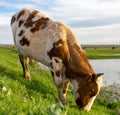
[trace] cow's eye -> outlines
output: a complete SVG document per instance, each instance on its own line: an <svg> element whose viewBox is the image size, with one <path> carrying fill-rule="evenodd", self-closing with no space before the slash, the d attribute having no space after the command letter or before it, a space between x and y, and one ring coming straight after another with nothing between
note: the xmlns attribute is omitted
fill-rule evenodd
<svg viewBox="0 0 120 115"><path fill-rule="evenodd" d="M95 95L95 90L93 89L90 90L90 95L91 97Z"/></svg>
<svg viewBox="0 0 120 115"><path fill-rule="evenodd" d="M96 91L93 89L90 90L92 94L93 93Z"/></svg>

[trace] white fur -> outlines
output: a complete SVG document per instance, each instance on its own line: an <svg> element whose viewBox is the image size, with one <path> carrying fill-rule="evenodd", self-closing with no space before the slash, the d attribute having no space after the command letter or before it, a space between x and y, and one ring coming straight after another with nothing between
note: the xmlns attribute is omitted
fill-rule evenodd
<svg viewBox="0 0 120 115"><path fill-rule="evenodd" d="M89 111L90 110L93 103L96 97L97 96L95 96L91 98L89 102L84 108L84 110Z"/></svg>

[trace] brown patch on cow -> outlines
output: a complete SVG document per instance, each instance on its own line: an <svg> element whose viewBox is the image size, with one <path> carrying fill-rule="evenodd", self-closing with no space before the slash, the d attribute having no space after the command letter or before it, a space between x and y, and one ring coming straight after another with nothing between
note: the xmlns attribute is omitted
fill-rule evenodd
<svg viewBox="0 0 120 115"><path fill-rule="evenodd" d="M19 27L24 23L23 19L22 21L21 19L19 22Z"/></svg>
<svg viewBox="0 0 120 115"><path fill-rule="evenodd" d="M54 77L54 72L52 72L51 73Z"/></svg>
<svg viewBox="0 0 120 115"><path fill-rule="evenodd" d="M54 47L58 47L59 45L63 45L63 40L61 38L60 40L54 43L53 44Z"/></svg>
<svg viewBox="0 0 120 115"><path fill-rule="evenodd" d="M21 30L19 34L18 35L18 36L22 36L23 35L25 31Z"/></svg>
<svg viewBox="0 0 120 115"><path fill-rule="evenodd" d="M54 72L52 70L51 72L52 76L54 76Z"/></svg>
<svg viewBox="0 0 120 115"><path fill-rule="evenodd" d="M38 13L40 12L36 10L32 12L27 19L25 24L24 25L27 29L28 27L32 27L34 28L31 28L31 32L33 33L39 30L40 29L44 29L47 25L48 20L49 22L49 18L45 17L41 17L41 18L35 21L32 20L37 14ZM34 27L33 26L34 24Z"/></svg>
<svg viewBox="0 0 120 115"><path fill-rule="evenodd" d="M35 24L33 28L31 28L31 32L33 33L37 31L39 31L39 29L43 29L48 26L47 25L47 24L49 20L49 18L46 18L42 17L42 18L36 21L35 21L31 23Z"/></svg>
<svg viewBox="0 0 120 115"><path fill-rule="evenodd" d="M38 10L34 10L32 13L36 15L37 14L40 12Z"/></svg>
<svg viewBox="0 0 120 115"><path fill-rule="evenodd" d="M67 89L63 89L63 94L66 93Z"/></svg>
<svg viewBox="0 0 120 115"><path fill-rule="evenodd" d="M70 59L69 52L67 45L67 42L65 41L60 40L54 43L53 44L53 48L49 51L47 53L50 59L52 59L52 57L58 57L62 60L65 65L67 64Z"/></svg>
<svg viewBox="0 0 120 115"><path fill-rule="evenodd" d="M50 62L50 66L53 70L53 64L54 63Z"/></svg>
<svg viewBox="0 0 120 115"><path fill-rule="evenodd" d="M26 10L22 10L21 13L20 11L17 17L17 22L21 16L24 15L25 11Z"/></svg>
<svg viewBox="0 0 120 115"><path fill-rule="evenodd" d="M56 71L56 76L59 77L60 77L60 71L58 71L60 70Z"/></svg>
<svg viewBox="0 0 120 115"><path fill-rule="evenodd" d="M54 73L55 72L51 71L52 76L55 83Z"/></svg>
<svg viewBox="0 0 120 115"><path fill-rule="evenodd" d="M27 28L28 27L32 27L33 25L34 23L35 25L36 21L32 21L32 20L35 16L38 12L39 14L39 11L35 10L32 12L31 13L27 19L25 24L23 25Z"/></svg>
<svg viewBox="0 0 120 115"><path fill-rule="evenodd" d="M31 31L33 34L36 30L36 28L31 28Z"/></svg>
<svg viewBox="0 0 120 115"><path fill-rule="evenodd" d="M56 58L55 61L57 64L59 62Z"/></svg>
<svg viewBox="0 0 120 115"><path fill-rule="evenodd" d="M11 20L11 25L15 22L16 18L14 15Z"/></svg>
<svg viewBox="0 0 120 115"><path fill-rule="evenodd" d="M30 43L27 39L26 37L25 39L25 35L20 41L20 43L23 47L24 45L29 46L30 44Z"/></svg>
<svg viewBox="0 0 120 115"><path fill-rule="evenodd" d="M35 16L35 14L31 13L27 19L25 24L24 25L26 28L31 27L32 27L35 22L32 21L32 20Z"/></svg>
<svg viewBox="0 0 120 115"><path fill-rule="evenodd" d="M35 26L39 25L37 26L40 26L40 29L44 29L46 27L49 20L49 18L45 17L47 18L42 17L39 21L37 25Z"/></svg>

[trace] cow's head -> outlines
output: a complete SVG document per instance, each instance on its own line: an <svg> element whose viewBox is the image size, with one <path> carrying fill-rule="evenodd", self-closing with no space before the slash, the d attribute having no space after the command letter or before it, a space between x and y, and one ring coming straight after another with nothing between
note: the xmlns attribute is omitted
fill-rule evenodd
<svg viewBox="0 0 120 115"><path fill-rule="evenodd" d="M102 76L100 76L104 74L102 73L100 74L94 74L88 77L80 78L78 78L78 77L72 80L72 83L74 87L75 94L75 98L76 102L80 109L86 110L88 111L90 110L93 103L96 97L99 92L102 85Z"/></svg>

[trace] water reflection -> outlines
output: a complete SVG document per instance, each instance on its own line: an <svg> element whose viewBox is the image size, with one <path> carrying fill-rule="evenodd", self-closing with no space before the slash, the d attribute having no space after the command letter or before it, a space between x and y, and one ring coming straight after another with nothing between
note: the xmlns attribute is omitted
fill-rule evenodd
<svg viewBox="0 0 120 115"><path fill-rule="evenodd" d="M105 59L101 60L90 60L90 62L94 69L96 73L104 73L103 78L103 86L107 86L115 83L120 84L120 59Z"/></svg>

